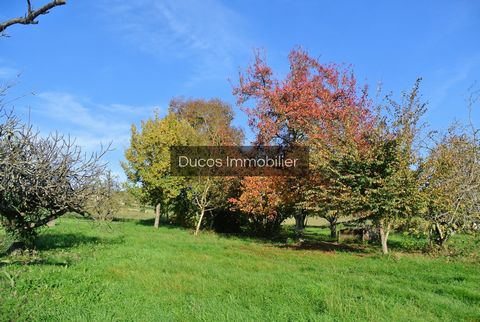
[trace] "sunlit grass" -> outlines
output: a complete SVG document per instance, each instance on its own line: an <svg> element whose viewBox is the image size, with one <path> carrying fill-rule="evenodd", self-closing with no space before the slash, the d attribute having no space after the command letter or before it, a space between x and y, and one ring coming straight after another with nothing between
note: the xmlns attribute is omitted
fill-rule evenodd
<svg viewBox="0 0 480 322"><path fill-rule="evenodd" d="M43 232L39 241L39 254L35 257L11 257L0 259L0 320L7 321L35 320L40 321L163 321L171 320L238 321L288 320L343 321L365 320L378 321L480 321L480 266L474 263L429 257L422 254L382 256L370 250L356 252L295 249L272 243L206 233L196 237L187 230L165 227L156 230L133 221L99 225L90 221L69 218L59 220L56 226Z"/></svg>

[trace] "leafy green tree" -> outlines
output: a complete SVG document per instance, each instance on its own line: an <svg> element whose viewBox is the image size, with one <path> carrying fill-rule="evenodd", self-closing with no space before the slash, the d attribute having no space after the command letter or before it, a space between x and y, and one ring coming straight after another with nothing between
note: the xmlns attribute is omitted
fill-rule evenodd
<svg viewBox="0 0 480 322"><path fill-rule="evenodd" d="M315 182L307 192L307 207L315 211L330 222L332 238L337 236L335 226L340 216L350 216L368 218L374 221L379 230L383 253L388 253L388 238L391 231L395 226L419 214L423 207L418 178L419 151L418 138L422 125L420 121L427 106L420 100L419 91L420 80L418 80L410 93L402 93L402 102L398 103L390 96L386 96L386 104L379 106L373 115L372 122L366 122L360 131L353 132L344 130L345 126L340 127L340 131L331 130L328 143L316 144L312 157Z"/></svg>
<svg viewBox="0 0 480 322"><path fill-rule="evenodd" d="M379 108L377 114L377 123L370 138L372 142L372 156L370 162L370 176L365 194L367 210L379 229L383 254L388 253L388 237L394 226L419 213L423 206L420 193L417 168L419 164L419 137L422 127L421 118L426 110L426 104L422 101L419 93L420 79L418 79L410 93L402 93L402 102L397 102L387 95L387 104Z"/></svg>
<svg viewBox="0 0 480 322"><path fill-rule="evenodd" d="M140 131L134 126L132 126L130 147L125 151L126 162L122 163L128 179L134 184L140 187L144 195L152 205L156 205L156 213L154 226L158 228L160 220L160 209L171 205L173 200L180 194L181 190L186 187L187 181L185 177L173 176L170 167L170 147L174 146L197 145L200 141L197 131L185 120L179 119L174 113L170 113L164 118L160 118L157 113L152 119L142 122Z"/></svg>
<svg viewBox="0 0 480 322"><path fill-rule="evenodd" d="M368 162L358 150L352 149L349 154L338 150L323 157L322 163L314 159L320 154L316 153L312 153L313 163L315 165L311 171L315 173L311 177L310 187L305 192L305 207L316 215L321 217L328 221L330 226L330 238L337 239L337 226L341 217L356 216L364 215L365 192L369 178L369 166Z"/></svg>
<svg viewBox="0 0 480 322"><path fill-rule="evenodd" d="M439 246L444 247L452 235L458 232L467 232L472 230L472 226L480 221L480 142L477 136L478 130L472 127L471 131L465 128L454 126L435 144L421 166L421 174L422 190L427 206L423 218L427 221L430 240Z"/></svg>

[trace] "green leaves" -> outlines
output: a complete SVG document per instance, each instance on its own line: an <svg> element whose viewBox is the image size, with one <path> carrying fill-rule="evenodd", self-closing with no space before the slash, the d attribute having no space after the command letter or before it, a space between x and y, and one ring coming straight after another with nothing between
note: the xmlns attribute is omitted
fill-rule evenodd
<svg viewBox="0 0 480 322"><path fill-rule="evenodd" d="M132 125L131 143L130 147L126 150L125 155L127 162L122 164L128 178L133 182L140 185L152 203L167 203L177 197L181 190L185 185L185 178L181 177L172 176L170 170L170 155L169 150L171 146L184 145L197 145L202 142L200 137L196 131L191 127L187 121L179 119L176 115L170 113L165 118L161 119L157 115L152 119L142 122L140 131L137 131L136 127Z"/></svg>
<svg viewBox="0 0 480 322"><path fill-rule="evenodd" d="M179 223L188 225L192 210L196 209L203 213L210 211L227 203L230 181L226 178L221 178L174 176L170 168L170 148L174 146L207 146L240 144L244 134L230 124L233 119L233 111L229 105L217 99L209 100L185 100L175 99L170 102L169 114L163 118L159 118L157 114L152 119L142 122L140 131L133 125L130 147L124 152L127 162L122 165L129 179L140 190L142 197L152 204L161 204L177 212L175 218Z"/></svg>
<svg viewBox="0 0 480 322"><path fill-rule="evenodd" d="M477 130L473 128L471 130L457 127L452 127L434 146L421 166L422 193L427 206L423 216L431 225L430 235L437 244L443 245L454 232L471 230L474 223L480 221L479 197L480 193L480 166L479 162L480 150L479 140L476 135Z"/></svg>

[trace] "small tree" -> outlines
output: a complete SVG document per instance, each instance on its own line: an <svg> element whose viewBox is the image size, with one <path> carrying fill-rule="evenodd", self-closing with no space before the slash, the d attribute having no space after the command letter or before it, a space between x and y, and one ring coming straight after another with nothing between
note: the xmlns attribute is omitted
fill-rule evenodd
<svg viewBox="0 0 480 322"><path fill-rule="evenodd" d="M99 162L106 150L87 157L69 138L56 134L43 137L30 126L21 123L19 119L0 106L0 220L7 233L7 244L3 252L8 252L18 248L29 248L33 247L37 229L45 225L50 221L69 212L85 213L88 201L96 192L95 187L96 180L105 171L105 165Z"/></svg>
<svg viewBox="0 0 480 322"><path fill-rule="evenodd" d="M189 123L196 131L199 139L198 144L207 146L238 145L242 143L244 136L242 131L231 124L232 123L234 114L231 106L219 99L192 99L186 100L177 98L170 101L169 111L174 114L179 118ZM232 185L238 179L230 177L193 176L186 178L188 189L185 193L190 196L190 201L196 209L196 225L195 235L197 235L201 227L206 211L213 215L215 210L227 207L228 192L229 194ZM191 208L181 201L179 205L184 205L186 209ZM213 222L214 218L210 218Z"/></svg>
<svg viewBox="0 0 480 322"><path fill-rule="evenodd" d="M422 204L419 192L418 174L417 170L419 162L419 135L422 128L421 118L426 110L426 104L420 100L419 88L421 79L418 79L410 93L402 93L402 100L400 104L387 95L387 104L379 108L376 117L376 125L370 139L372 143L372 153L369 166L370 172L366 193L366 208L379 229L383 254L388 253L388 240L390 232L396 224L418 214L421 210Z"/></svg>
<svg viewBox="0 0 480 322"><path fill-rule="evenodd" d="M225 178L213 177L204 176L206 177L195 177L190 179L191 181L190 185L193 201L198 210L197 220L195 232L195 235L198 235L206 212L209 211L211 212L226 203L224 186Z"/></svg>
<svg viewBox="0 0 480 322"><path fill-rule="evenodd" d="M424 218L429 224L429 234L430 240L439 246L444 247L452 235L458 232L468 232L475 223L480 221L480 143L477 136L478 130L472 127L471 132L464 128L452 127L431 150L421 167L421 175L423 191L426 201L427 208L424 214Z"/></svg>
<svg viewBox="0 0 480 322"><path fill-rule="evenodd" d="M355 157L351 155L341 155L335 154L330 156L329 160L321 166L317 165L316 174L311 176L312 183L309 189L305 193L306 198L304 204L306 209L318 216L323 218L328 221L330 228L330 236L333 240L337 238L337 226L340 218L352 215L358 215L362 207L362 191L364 191L363 182L365 175L364 169L359 166L360 162L356 162Z"/></svg>
<svg viewBox="0 0 480 322"><path fill-rule="evenodd" d="M115 177L109 170L95 182L95 189L96 193L89 200L87 209L90 215L95 219L103 221L112 220L115 214L119 211L121 206L120 185Z"/></svg>

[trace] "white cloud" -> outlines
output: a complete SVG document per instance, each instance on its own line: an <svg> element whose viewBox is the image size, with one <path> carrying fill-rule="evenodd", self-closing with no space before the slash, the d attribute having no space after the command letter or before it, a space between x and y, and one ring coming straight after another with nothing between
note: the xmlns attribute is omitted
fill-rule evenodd
<svg viewBox="0 0 480 322"><path fill-rule="evenodd" d="M61 92L44 92L37 94L33 106L29 112L33 125L39 127L42 133L58 132L67 135L75 139L75 143L84 149L88 153L98 151L102 145L111 144L112 151L107 154L106 159L110 164L111 169L118 173L123 173L119 165L123 157L124 150L128 147L130 136L130 130L133 123L137 124L142 120L152 116L154 110L163 111L157 106L133 106L122 104L99 104L88 99Z"/></svg>
<svg viewBox="0 0 480 322"><path fill-rule="evenodd" d="M107 20L112 22L115 29L142 50L161 58L192 59L195 63L194 72L189 82L194 83L214 78L222 78L234 72L233 57L240 53L248 54L251 48L239 31L244 29L242 19L235 13L220 2L215 0L206 0L202 1L188 0L184 1L172 0L159 1L151 0L142 0L127 2L116 0L103 0L102 5L103 11L108 16Z"/></svg>

